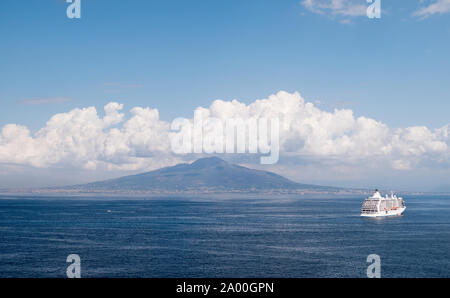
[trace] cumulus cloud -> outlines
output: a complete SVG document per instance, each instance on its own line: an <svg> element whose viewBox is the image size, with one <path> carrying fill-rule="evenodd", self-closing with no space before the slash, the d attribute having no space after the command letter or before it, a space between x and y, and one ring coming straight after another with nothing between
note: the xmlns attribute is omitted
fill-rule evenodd
<svg viewBox="0 0 450 298"><path fill-rule="evenodd" d="M423 17L427 17L436 14L442 14L449 13L450 11L450 0L437 0L425 6L413 13L414 16Z"/></svg>
<svg viewBox="0 0 450 298"><path fill-rule="evenodd" d="M349 17L366 16L367 6L365 0L303 0L301 3L305 8L315 13L324 15L326 14Z"/></svg>
<svg viewBox="0 0 450 298"><path fill-rule="evenodd" d="M450 155L450 125L434 130L421 126L394 129L379 121L365 117L355 117L353 111L348 109L323 110L302 98L300 94L281 91L264 99L256 100L248 105L236 100L229 101L215 100L208 108L200 107L194 112L200 112L206 117L213 117L225 121L230 118L250 119L255 118L279 119L280 131L280 149L281 159L300 160L304 163L333 159L336 167L344 168L349 164L375 168L380 162L398 170L410 170L421 164L448 163ZM123 104L111 102L104 107L104 115L100 116L94 107L77 109L64 113L54 115L43 128L32 134L27 127L16 124L5 125L0 131L0 163L9 164L27 165L39 168L68 167L87 169L126 170L148 170L177 163L187 158L173 153L170 145L174 132L170 131L170 123L159 119L158 110L147 107L134 107L127 118L123 112Z"/></svg>
<svg viewBox="0 0 450 298"><path fill-rule="evenodd" d="M449 149L449 136L448 126L432 131L425 127L412 127L401 129L392 129L382 122L364 117L355 117L352 110L346 109L336 109L332 112L325 111L318 108L313 104L304 100L299 93L280 92L262 100L257 100L248 106L236 100L228 102L216 99L206 111L207 115L221 119L234 118L280 118L280 141L282 153L293 155L329 158L334 157L343 161L348 160L378 158L390 159L394 168L406 168L407 160L410 164L419 162L423 158L441 158L448 157ZM402 160L401 167L399 160Z"/></svg>
<svg viewBox="0 0 450 298"><path fill-rule="evenodd" d="M39 130L32 136L28 128L20 125L10 124L3 127L0 134L0 163L8 163L28 165L39 167L65 166L92 169L103 167L110 170L114 169L135 170L160 166L170 163L169 148L167 144L169 129L169 124L159 120L159 115L157 109L143 108L135 108L131 110L131 117L124 122L124 114L120 112L124 105L112 102L104 107L105 116L101 118L94 107L73 110L67 113L56 114L47 122L45 127Z"/></svg>

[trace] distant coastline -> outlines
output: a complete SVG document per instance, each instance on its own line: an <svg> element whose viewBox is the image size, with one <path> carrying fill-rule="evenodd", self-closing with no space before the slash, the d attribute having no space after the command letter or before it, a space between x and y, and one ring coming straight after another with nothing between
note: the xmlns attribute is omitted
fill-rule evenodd
<svg viewBox="0 0 450 298"><path fill-rule="evenodd" d="M257 191L220 191L211 189L207 190L177 191L102 191L87 191L58 188L53 189L0 189L0 196L27 197L27 196L40 197L87 197L132 198L147 198L170 197L228 197L232 198L251 197L271 197L275 196L286 197L351 197L356 196L363 197L371 194L374 191L370 189L344 189L338 192L321 192L310 190L295 191L291 190ZM450 196L449 192L419 192L397 191L396 193L400 195L413 196ZM381 192L387 193L387 190Z"/></svg>
<svg viewBox="0 0 450 298"><path fill-rule="evenodd" d="M197 196L323 196L364 196L372 194L374 189L343 188L327 186L304 184L292 181L275 173L247 168L239 165L231 164L217 157L201 158L191 164L179 164L175 166L162 168L154 171L102 181L78 185L60 187L0 189L0 195L37 196L63 196L88 197L92 196L113 197L145 197L178 196L182 197ZM397 190L396 192L406 195L448 195L449 193L410 192ZM387 193L391 190L382 190L383 193Z"/></svg>

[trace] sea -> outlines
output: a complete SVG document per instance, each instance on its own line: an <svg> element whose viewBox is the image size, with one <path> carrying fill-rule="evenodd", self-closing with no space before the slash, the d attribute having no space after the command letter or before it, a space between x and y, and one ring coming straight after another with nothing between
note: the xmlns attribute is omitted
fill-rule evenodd
<svg viewBox="0 0 450 298"><path fill-rule="evenodd" d="M39 278L65 278L68 265L67 257L72 254L79 255L81 277L168 278L238 278L242 277L261 278L367 278L367 269L373 260L368 260L369 255L379 255L382 278L450 277L450 196L412 195L405 197L407 208L403 216L383 219L364 219L359 216L363 197L285 197L281 196L232 198L218 197L107 198L103 197L76 198L72 197L24 197L0 196L0 277Z"/></svg>

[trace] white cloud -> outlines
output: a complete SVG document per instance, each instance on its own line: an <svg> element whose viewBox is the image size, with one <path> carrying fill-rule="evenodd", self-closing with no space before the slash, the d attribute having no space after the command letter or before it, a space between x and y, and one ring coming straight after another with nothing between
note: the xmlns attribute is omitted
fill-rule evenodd
<svg viewBox="0 0 450 298"><path fill-rule="evenodd" d="M0 163L10 163L28 165L36 167L61 167L68 166L78 168L94 169L100 166L110 170L114 169L135 170L165 165L175 159L170 156L169 149L167 144L169 124L159 120L158 111L150 108L135 108L131 110L132 117L123 123L124 115L120 111L124 106L117 103L110 103L104 107L105 116L101 119L94 107L73 110L67 113L56 114L47 122L46 126L38 131L35 135L31 136L29 129L23 126L12 124L4 126L0 134ZM119 128L114 126L122 123Z"/></svg>
<svg viewBox="0 0 450 298"><path fill-rule="evenodd" d="M204 115L221 119L234 118L247 119L253 117L280 118L280 149L281 159L315 163L325 160L333 160L333 167L337 169L348 169L348 164L352 167L374 168L387 165L394 169L401 170L413 169L422 164L448 164L450 155L450 124L434 131L422 126L394 129L379 121L364 117L355 117L351 109L336 109L331 112L320 109L312 103L305 101L299 93L289 93L281 91L265 99L257 100L247 105L236 100L230 101L216 100L207 108L198 108ZM137 107L131 109L129 118L122 113L123 105L116 103L110 103L104 107L105 115L101 118L94 107L73 110L69 112L54 115L44 126L33 135L27 127L15 124L9 124L0 129L0 163L7 164L27 165L38 168L60 168L101 169L109 171L122 170L148 170L177 163L186 157L172 154L170 144L171 133L170 123L160 120L157 109Z"/></svg>
<svg viewBox="0 0 450 298"><path fill-rule="evenodd" d="M438 0L421 8L412 14L415 16L422 17L427 17L436 14L442 14L449 13L450 11L450 0Z"/></svg>
<svg viewBox="0 0 450 298"><path fill-rule="evenodd" d="M307 102L297 93L280 92L275 95L271 95L268 99L258 100L248 106L235 100L228 102L217 100L206 111L209 116L222 119L259 117L272 118L276 117L280 119L280 141L282 153L290 153L290 155L322 157L326 158L335 157L343 161L366 158L381 157L388 159L395 159L401 157L415 159L429 155L435 155L441 157L449 152L448 126L432 132L427 127L413 127L402 129L391 129L383 123L370 118L362 117L355 118L352 111L348 109L335 109L332 113L317 108L314 104Z"/></svg>
<svg viewBox="0 0 450 298"><path fill-rule="evenodd" d="M398 170L407 170L411 169L411 163L407 160L394 160L392 163L392 168Z"/></svg>
<svg viewBox="0 0 450 298"><path fill-rule="evenodd" d="M319 14L325 14L341 16L347 17L366 16L367 9L367 5L365 0L303 0L301 3L304 7L313 12Z"/></svg>

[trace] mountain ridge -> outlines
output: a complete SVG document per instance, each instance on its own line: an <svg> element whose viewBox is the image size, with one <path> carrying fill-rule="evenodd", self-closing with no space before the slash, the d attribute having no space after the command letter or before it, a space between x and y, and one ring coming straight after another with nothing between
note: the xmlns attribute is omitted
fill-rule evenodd
<svg viewBox="0 0 450 298"><path fill-rule="evenodd" d="M280 175L267 171L252 169L242 166L229 163L217 157L200 158L192 163L182 163L174 166L161 168L153 171L106 180L68 187L68 189L89 192L115 192L119 191L136 192L243 192L294 191L309 190L333 192L339 192L340 188L307 184L303 184L292 181Z"/></svg>

